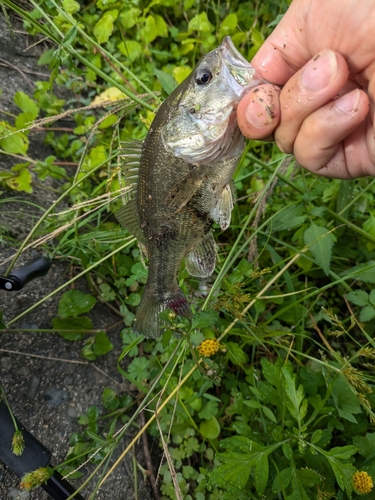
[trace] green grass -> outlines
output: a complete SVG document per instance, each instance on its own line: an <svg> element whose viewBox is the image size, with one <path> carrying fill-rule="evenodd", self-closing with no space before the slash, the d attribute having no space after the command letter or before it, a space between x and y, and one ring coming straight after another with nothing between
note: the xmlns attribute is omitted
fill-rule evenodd
<svg viewBox="0 0 375 500"><path fill-rule="evenodd" d="M287 2L239 2L224 3L165 0L158 2L99 1L80 6L75 0L30 2L35 10L28 12L7 0L1 3L21 15L30 33L51 39L51 47L39 61L50 66L52 81L70 88L78 97L76 102L64 103L53 94L49 83L38 83L31 99L19 92L16 100L21 112L14 120L1 124L0 147L3 153L27 158L10 173L0 173L2 188L28 192L33 188L30 170L41 180L49 176L62 182L60 198L41 216L9 265L10 270L24 249L38 244L47 255L74 262L77 273L49 295L4 325L5 329L49 298L86 275L92 291L87 297L67 292L62 295L51 327L67 339L86 339L81 354L86 360L105 355L113 346L105 331L98 331L85 315L101 299L125 317L117 369L139 391L139 400L107 388L102 395L102 408L89 408L79 417L80 431L71 437L68 460L56 467L76 478L87 459L94 463L95 471L82 480L94 499L100 484L111 479L111 473L119 463L112 460L113 451L144 409L149 419L122 454L122 458L145 430L156 439L166 459L160 469L162 499L296 499L357 498L352 476L358 469L375 478L374 348L375 218L373 207L375 180L340 181L320 178L300 169L289 156L282 155L274 145L250 140L234 178L238 197L229 230L215 233L220 255L213 278L205 282L206 290L181 267L180 282L195 311L191 320L164 315L170 328L155 342L138 337L130 329L148 273L135 240L119 227L113 215L127 191L121 173L121 141L145 137L154 111L170 89L187 75L203 53L216 47L224 35L230 35L246 57L250 59L272 28L268 26L287 8ZM28 159L29 134L32 126L49 126L61 115L70 115L75 122L70 132L49 131L45 139L55 152L54 157ZM121 90L127 99L101 106L92 102L109 87L112 97ZM219 342L217 353L211 357L200 356L203 341L215 338ZM65 160L77 165L75 172L60 164ZM70 209L59 211L60 200L67 201Z"/></svg>

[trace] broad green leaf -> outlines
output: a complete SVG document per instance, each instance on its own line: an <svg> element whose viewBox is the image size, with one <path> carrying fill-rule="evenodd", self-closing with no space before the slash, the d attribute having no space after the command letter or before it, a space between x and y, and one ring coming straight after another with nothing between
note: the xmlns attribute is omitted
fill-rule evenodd
<svg viewBox="0 0 375 500"><path fill-rule="evenodd" d="M292 493L287 498L287 500L311 500L307 495L302 483L299 477L295 466L293 461L290 469L291 471L291 477Z"/></svg>
<svg viewBox="0 0 375 500"><path fill-rule="evenodd" d="M117 8L112 10L109 10L104 13L100 19L96 24L93 31L98 43L102 44L107 42L112 34L114 26L114 22L118 16L118 12Z"/></svg>
<svg viewBox="0 0 375 500"><path fill-rule="evenodd" d="M321 429L316 429L318 430L315 430L311 437L311 443L315 444L319 442L322 436L323 432Z"/></svg>
<svg viewBox="0 0 375 500"><path fill-rule="evenodd" d="M95 340L92 347L94 354L98 356L107 354L109 351L113 350L114 347L112 343L109 339L107 335L104 331L99 331L95 336Z"/></svg>
<svg viewBox="0 0 375 500"><path fill-rule="evenodd" d="M163 37L167 37L168 35L168 27L163 17L159 15L154 15L155 24L156 32L157 36Z"/></svg>
<svg viewBox="0 0 375 500"><path fill-rule="evenodd" d="M192 70L189 66L176 66L173 70L173 76L177 83L179 84L183 81L188 77Z"/></svg>
<svg viewBox="0 0 375 500"><path fill-rule="evenodd" d="M323 270L326 275L330 274L329 273L332 248L334 242L334 238L332 234L324 227L312 223L309 228L305 231L304 236L305 244L309 246L309 249L313 255L317 263Z"/></svg>
<svg viewBox="0 0 375 500"><path fill-rule="evenodd" d="M307 399L304 403L304 390L302 385L299 385L298 389L296 389L295 378L286 367L282 367L282 372L285 382L285 391L290 402L290 406L289 404L288 407L290 414L299 422L303 419L306 413L307 407Z"/></svg>
<svg viewBox="0 0 375 500"><path fill-rule="evenodd" d="M231 362L236 365L243 365L248 362L248 357L246 353L241 349L237 343L233 342L227 342L226 344L228 356Z"/></svg>
<svg viewBox="0 0 375 500"><path fill-rule="evenodd" d="M281 20L284 16L284 14L279 14L272 22L267 25L267 28L274 27L275 27L279 24Z"/></svg>
<svg viewBox="0 0 375 500"><path fill-rule="evenodd" d="M106 150L104 145L100 145L91 149L90 153L88 157L85 157L85 159L82 164L82 170L83 172L87 172L94 168L101 163L106 160L107 156Z"/></svg>
<svg viewBox="0 0 375 500"><path fill-rule="evenodd" d="M354 446L358 449L358 453L364 457L367 458L375 455L375 432L371 432L373 433L368 433L364 436L354 436L353 439Z"/></svg>
<svg viewBox="0 0 375 500"><path fill-rule="evenodd" d="M220 445L228 449L226 452L217 454L217 458L222 464L215 467L211 474L211 482L216 486L226 486L230 485L241 490L245 487L252 469L260 462L262 463L257 469L255 481L256 488L263 492L264 483L268 481L268 465L265 461L269 454L282 445L279 443L268 446L262 446L243 436L237 436L225 439L221 441Z"/></svg>
<svg viewBox="0 0 375 500"><path fill-rule="evenodd" d="M8 186L12 189L18 191L22 191L30 193L33 191L31 184L32 182L32 177L30 171L26 168L24 168L19 171L18 175L16 174L10 177L5 181ZM1 176L0 179L1 181Z"/></svg>
<svg viewBox="0 0 375 500"><path fill-rule="evenodd" d="M349 302L359 306L363 306L368 305L369 299L368 293L363 290L355 290L355 291L347 293L345 296Z"/></svg>
<svg viewBox="0 0 375 500"><path fill-rule="evenodd" d="M359 317L360 321L365 322L369 321L375 318L375 309L373 306L367 305L369 306L366 306L361 309Z"/></svg>
<svg viewBox="0 0 375 500"><path fill-rule="evenodd" d="M262 494L267 486L269 474L268 454L262 454L257 462L255 466L254 475L254 481L256 489L259 494Z"/></svg>
<svg viewBox="0 0 375 500"><path fill-rule="evenodd" d="M275 423L277 423L277 420L275 415L272 411L271 409L266 406L262 406L262 410L265 415L266 416L272 421Z"/></svg>
<svg viewBox="0 0 375 500"><path fill-rule="evenodd" d="M101 293L101 299L106 302L108 302L114 300L116 296L116 294L110 286L106 283L101 283L99 286Z"/></svg>
<svg viewBox="0 0 375 500"><path fill-rule="evenodd" d="M77 34L77 30L76 26L73 26L65 35L62 41L61 40L61 45L66 48L70 46L75 38Z"/></svg>
<svg viewBox="0 0 375 500"><path fill-rule="evenodd" d="M374 307L375 305L375 289L371 291L369 295L369 301Z"/></svg>
<svg viewBox="0 0 375 500"><path fill-rule="evenodd" d="M14 96L14 101L15 103L23 112L28 113L33 117L32 120L36 118L38 116L39 112L39 108L38 106L28 95L21 91L18 91Z"/></svg>
<svg viewBox="0 0 375 500"><path fill-rule="evenodd" d="M126 303L130 305L135 307L139 305L141 300L141 297L139 293L131 293L125 300Z"/></svg>
<svg viewBox="0 0 375 500"><path fill-rule="evenodd" d="M69 290L62 295L59 302L58 309L58 313L61 318L66 318L76 316L82 313L88 312L92 309L96 302L95 297L90 294L87 294L78 290Z"/></svg>
<svg viewBox="0 0 375 500"><path fill-rule="evenodd" d="M173 76L163 71L159 70L156 68L154 68L154 72L163 89L168 95L173 92L173 90L177 87L177 83Z"/></svg>
<svg viewBox="0 0 375 500"><path fill-rule="evenodd" d="M307 468L303 468L305 469L298 469L297 471L297 475L300 481L303 486L311 487L322 482L323 481L323 477L319 475L317 471Z"/></svg>
<svg viewBox="0 0 375 500"><path fill-rule="evenodd" d="M150 43L155 40L157 36L157 32L155 18L151 15L150 15L146 18L144 27L141 31L141 35L143 39L146 44Z"/></svg>
<svg viewBox="0 0 375 500"><path fill-rule="evenodd" d="M98 129L102 130L110 127L115 124L118 119L117 115L113 114L108 116L102 121L98 127Z"/></svg>
<svg viewBox="0 0 375 500"><path fill-rule="evenodd" d="M25 112L21 112L16 118L15 123L15 127L19 130L28 127L31 122L35 119L35 115L31 113Z"/></svg>
<svg viewBox="0 0 375 500"><path fill-rule="evenodd" d="M199 428L202 435L204 437L208 439L216 439L220 434L220 425L216 418L214 416L209 420L202 421Z"/></svg>
<svg viewBox="0 0 375 500"><path fill-rule="evenodd" d="M141 10L137 8L131 8L131 9L124 11L122 11L119 17L121 24L124 29L128 29L133 27L137 23L137 19L138 19L141 13Z"/></svg>
<svg viewBox="0 0 375 500"><path fill-rule="evenodd" d="M73 0L63 0L62 4L63 10L69 14L73 14L79 11L80 9L80 5L77 1Z"/></svg>
<svg viewBox="0 0 375 500"><path fill-rule="evenodd" d="M275 387L280 390L282 384L281 373L282 366L279 362L273 363L269 360L265 358L261 359L262 372L267 381L271 383Z"/></svg>
<svg viewBox="0 0 375 500"><path fill-rule="evenodd" d="M198 313L194 314L194 315L192 319L192 329L197 329L208 328L213 326L218 322L219 318L219 313L216 311L212 310L208 310L206 311L202 311Z"/></svg>
<svg viewBox="0 0 375 500"><path fill-rule="evenodd" d="M282 450L284 454L284 455L287 459L291 461L293 458L293 451L289 443L284 443L282 446Z"/></svg>
<svg viewBox="0 0 375 500"><path fill-rule="evenodd" d="M195 15L190 21L188 27L189 32L194 31L206 33L210 33L215 29L209 21L206 12L202 12L202 13Z"/></svg>
<svg viewBox="0 0 375 500"><path fill-rule="evenodd" d="M370 214L366 220L363 224L362 229L366 231L367 233L373 237L375 237L375 217L374 215L370 213ZM372 241L368 241L366 244L367 249L370 251L374 250L375 246L375 245Z"/></svg>
<svg viewBox="0 0 375 500"><path fill-rule="evenodd" d="M86 317L60 318L57 317L52 319L52 324L54 329L59 330L59 334L64 338L71 341L76 341L80 340L84 337L88 330L92 330L92 323L90 319ZM69 332L65 332L61 330L70 330Z"/></svg>
<svg viewBox="0 0 375 500"><path fill-rule="evenodd" d="M218 402L216 401L209 400L208 402L204 402L203 404L203 408L201 410L198 414L198 415L201 419L210 420L213 416L218 415Z"/></svg>
<svg viewBox="0 0 375 500"><path fill-rule="evenodd" d="M55 48L52 48L42 53L44 54L42 54L39 58L37 64L41 66L42 65L48 65L53 61L55 53Z"/></svg>
<svg viewBox="0 0 375 500"><path fill-rule="evenodd" d="M220 27L218 37L220 39L235 32L237 29L238 19L236 14L234 13L229 13L224 19L220 25Z"/></svg>
<svg viewBox="0 0 375 500"><path fill-rule="evenodd" d="M148 379L149 375L149 369L150 363L148 359L144 357L138 357L140 358L135 358L130 364L128 367L128 372L130 376L139 381L146 380Z"/></svg>
<svg viewBox="0 0 375 500"><path fill-rule="evenodd" d="M9 153L24 155L26 156L29 144L29 141L26 135L20 132L15 132L16 128L12 127L5 122L0 122L0 148Z"/></svg>
<svg viewBox="0 0 375 500"><path fill-rule="evenodd" d="M369 262L355 266L341 273L340 276L345 277L350 275L350 279L354 279L368 283L375 283L375 261L371 260Z"/></svg>
<svg viewBox="0 0 375 500"><path fill-rule="evenodd" d="M260 409L262 408L262 404L255 400L244 400L243 403L244 404L249 407L255 409Z"/></svg>
<svg viewBox="0 0 375 500"><path fill-rule="evenodd" d="M335 404L338 411L342 410L341 414L342 418L352 421L356 420L355 417L349 417L348 419L348 414L353 415L361 413L361 407L356 396L353 393L349 384L343 375L340 374L337 378L334 384L332 391L332 396Z"/></svg>
<svg viewBox="0 0 375 500"><path fill-rule="evenodd" d="M121 332L120 334L123 345L124 351L126 351L126 355L133 357L138 355L138 348L137 346L140 342L141 337L137 334L133 332L131 328L124 328Z"/></svg>
<svg viewBox="0 0 375 500"><path fill-rule="evenodd" d="M353 198L353 194L356 183L356 179L350 180L341 180L338 194L336 204L336 212L341 214L340 215L346 218L349 214L350 206L348 210L346 208Z"/></svg>
<svg viewBox="0 0 375 500"><path fill-rule="evenodd" d="M353 488L352 476L356 472L356 468L348 461L353 454L357 453L357 447L351 445L340 447L336 447L327 452L319 448L319 452L325 456L333 470L338 484L341 490L346 492L350 499Z"/></svg>
<svg viewBox="0 0 375 500"><path fill-rule="evenodd" d="M139 42L131 40L126 40L128 41L123 41L118 44L118 47L121 53L127 57L131 62L133 62L139 58L143 53L142 45Z"/></svg>
<svg viewBox="0 0 375 500"><path fill-rule="evenodd" d="M103 406L108 410L113 411L117 409L119 405L120 402L118 397L117 397L116 393L112 388L108 387L105 387L103 391L101 399L102 399Z"/></svg>
<svg viewBox="0 0 375 500"><path fill-rule="evenodd" d="M272 485L272 492L274 493L278 493L282 491L282 489L286 489L288 487L292 477L291 470L292 469L288 467L279 472L275 478Z"/></svg>
<svg viewBox="0 0 375 500"><path fill-rule="evenodd" d="M304 215L304 207L299 204L295 204L286 207L278 212L276 214L270 221L270 230L275 231L289 230L301 225L302 225L306 218L306 215Z"/></svg>
<svg viewBox="0 0 375 500"><path fill-rule="evenodd" d="M258 48L263 44L264 40L264 38L261 32L255 28L253 28L251 32L251 38L253 45L257 47Z"/></svg>

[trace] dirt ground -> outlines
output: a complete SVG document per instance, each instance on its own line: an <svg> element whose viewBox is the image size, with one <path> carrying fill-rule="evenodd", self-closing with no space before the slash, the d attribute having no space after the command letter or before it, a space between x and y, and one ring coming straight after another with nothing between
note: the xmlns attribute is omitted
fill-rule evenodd
<svg viewBox="0 0 375 500"><path fill-rule="evenodd" d="M116 349L94 362L86 362L80 356L81 344L71 343L52 333L24 333L24 329L43 329L51 327L51 319L56 316L59 293L49 299L42 305L13 324L11 333L0 333L0 381L16 416L52 453L52 464L57 464L65 458L69 445L69 436L80 428L76 418L92 405L100 405L101 394L104 387L111 387L120 393L129 389L116 369L117 358L121 352L119 333L123 327L121 319L103 304L98 303L89 314L95 328L109 328L109 336ZM16 33L15 39L10 34L0 10L0 120L9 120L8 114L17 111L13 102L14 93L20 90L32 96L35 81L48 79L47 69L36 64L42 47L38 46L25 50L36 42L24 31L21 23L12 20ZM0 275L4 274L7 266L6 261L16 251L16 245L5 244L2 235L10 235L14 240L21 241L46 208L54 201L58 195L42 186L34 188L33 194L15 193L2 189L0 196ZM0 309L3 313L3 320L6 324L67 280L67 265L59 261L54 261L48 274L29 283L21 291L13 292L0 291ZM132 457L130 453L122 462L95 498L99 500L130 500L135 498ZM0 500L23 498L43 500L49 498L41 489L28 494L19 490L19 480L0 461ZM43 158L50 154L43 144L43 133L33 133L30 156ZM138 500L146 500L154 498L149 485L138 472ZM7 169L17 161L0 153L0 170ZM147 469L140 443L136 448L136 458L143 467ZM51 392L62 396L59 406L52 406L49 396ZM17 267L35 255L35 249L24 254L17 263ZM87 292L84 280L77 284L77 288ZM129 435L123 445L123 450L133 436ZM82 493L88 498L91 488L87 488Z"/></svg>

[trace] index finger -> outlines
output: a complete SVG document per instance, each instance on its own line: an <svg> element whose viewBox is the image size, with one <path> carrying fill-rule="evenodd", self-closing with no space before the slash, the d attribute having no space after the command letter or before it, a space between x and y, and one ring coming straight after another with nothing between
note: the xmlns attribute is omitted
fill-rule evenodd
<svg viewBox="0 0 375 500"><path fill-rule="evenodd" d="M251 64L265 80L275 84L282 85L302 67L313 55L308 48L305 39L305 33L307 2L303 0L293 2L273 32L266 40L252 60Z"/></svg>

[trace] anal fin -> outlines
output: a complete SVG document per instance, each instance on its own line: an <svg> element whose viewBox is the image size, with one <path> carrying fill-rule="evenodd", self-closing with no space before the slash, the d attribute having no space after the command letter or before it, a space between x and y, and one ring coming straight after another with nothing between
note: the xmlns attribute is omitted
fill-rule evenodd
<svg viewBox="0 0 375 500"><path fill-rule="evenodd" d="M201 243L191 252L186 256L186 268L190 275L203 278L211 275L215 269L216 257L217 254L216 249L216 245L211 230L204 237Z"/></svg>

